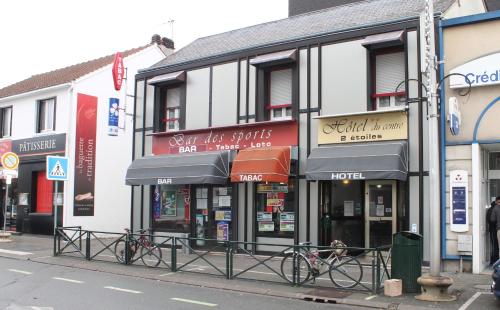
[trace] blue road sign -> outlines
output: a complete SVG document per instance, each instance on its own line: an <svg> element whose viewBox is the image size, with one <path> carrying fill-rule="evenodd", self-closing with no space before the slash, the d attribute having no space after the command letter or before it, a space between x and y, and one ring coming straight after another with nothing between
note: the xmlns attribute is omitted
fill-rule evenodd
<svg viewBox="0 0 500 310"><path fill-rule="evenodd" d="M47 156L46 164L47 162L46 175L48 180L55 180L64 181L68 180L68 157L52 156Z"/></svg>

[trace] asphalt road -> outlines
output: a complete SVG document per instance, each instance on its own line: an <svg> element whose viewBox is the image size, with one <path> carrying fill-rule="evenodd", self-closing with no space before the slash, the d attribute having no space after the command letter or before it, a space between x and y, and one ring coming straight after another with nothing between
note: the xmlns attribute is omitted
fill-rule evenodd
<svg viewBox="0 0 500 310"><path fill-rule="evenodd" d="M0 309L16 310L29 309L33 310L68 309L168 309L229 309L248 310L271 309L276 310L313 309L352 309L354 307L331 304L325 304L257 295L237 293L193 286L179 285L157 281L111 274L103 272L85 270L38 263L30 261L0 258Z"/></svg>

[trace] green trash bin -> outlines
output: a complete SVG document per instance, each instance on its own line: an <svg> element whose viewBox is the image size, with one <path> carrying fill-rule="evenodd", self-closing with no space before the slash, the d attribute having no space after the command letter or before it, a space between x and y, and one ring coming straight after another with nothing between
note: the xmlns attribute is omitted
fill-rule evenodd
<svg viewBox="0 0 500 310"><path fill-rule="evenodd" d="M422 236L416 233L408 232L398 232L393 235L392 255L391 264L391 278L396 279L402 279L403 292L408 293L415 293L420 292L420 287L417 282L417 280L421 275L423 255L423 241Z"/></svg>

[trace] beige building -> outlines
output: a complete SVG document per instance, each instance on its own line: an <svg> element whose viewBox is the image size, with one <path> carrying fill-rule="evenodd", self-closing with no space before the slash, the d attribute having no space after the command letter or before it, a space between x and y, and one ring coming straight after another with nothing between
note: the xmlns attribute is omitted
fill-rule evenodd
<svg viewBox="0 0 500 310"><path fill-rule="evenodd" d="M443 210L442 225L442 257L446 261L445 269L457 269L460 261L472 261L472 272L477 273L482 271L490 262L490 241L486 219L486 211L495 196L500 196L500 132L498 119L500 115L500 42L497 37L500 26L500 11L486 13L441 21L441 58L444 62L441 66L441 80L451 74L445 81L445 86L441 91L441 115L446 117L441 117L442 145L442 159L446 162L442 167L442 201L441 206ZM465 78L470 81L470 88Z"/></svg>

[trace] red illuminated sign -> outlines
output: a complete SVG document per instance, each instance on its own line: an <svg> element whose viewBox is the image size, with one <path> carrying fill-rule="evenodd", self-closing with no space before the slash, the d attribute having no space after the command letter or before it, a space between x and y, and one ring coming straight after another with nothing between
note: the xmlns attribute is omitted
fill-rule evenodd
<svg viewBox="0 0 500 310"><path fill-rule="evenodd" d="M293 146L298 144L298 126L296 121L278 121L276 122L264 122L225 127L216 127L199 130L189 130L159 133L153 134L153 154L170 154L226 150L234 150L250 148L277 146Z"/></svg>
<svg viewBox="0 0 500 310"><path fill-rule="evenodd" d="M114 62L112 70L112 74L114 83L115 90L119 91L121 88L123 81L124 75L124 71L123 58L120 52L117 52L115 55Z"/></svg>

